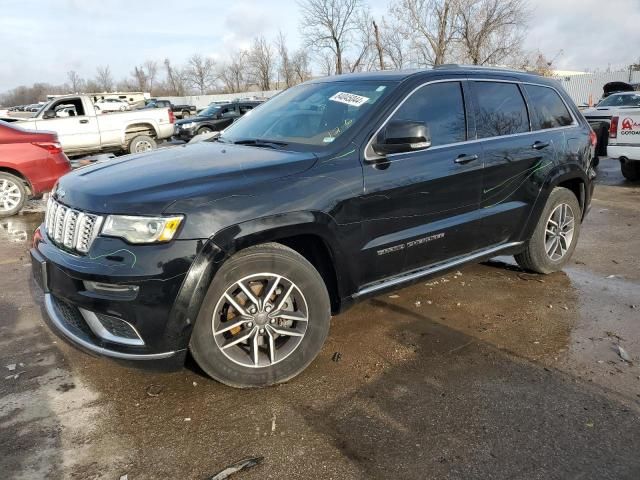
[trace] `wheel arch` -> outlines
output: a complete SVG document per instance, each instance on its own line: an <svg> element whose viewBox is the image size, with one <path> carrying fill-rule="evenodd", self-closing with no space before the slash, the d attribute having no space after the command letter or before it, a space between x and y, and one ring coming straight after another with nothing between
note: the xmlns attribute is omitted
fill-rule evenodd
<svg viewBox="0 0 640 480"><path fill-rule="evenodd" d="M29 196L34 195L34 188L32 183L30 179L20 171L10 167L0 164L0 173L7 173L12 175L22 180L24 184L28 191Z"/></svg>
<svg viewBox="0 0 640 480"><path fill-rule="evenodd" d="M584 218L586 211L586 207L590 199L590 192L588 186L590 181L586 173L578 165L569 165L566 164L558 166L549 173L541 187L537 198L534 204L524 230L521 236L522 239L526 240L532 235L553 189L557 187L563 187L568 189L573 192L578 200L582 213L582 218Z"/></svg>
<svg viewBox="0 0 640 480"><path fill-rule="evenodd" d="M249 247L266 243L276 242L293 249L304 257L318 270L324 281L330 296L332 312L336 313L344 309L343 298L348 296L349 289L353 289L352 280L347 269L337 267L345 264L345 257L330 228L332 220L328 215L318 212L294 212L289 214L261 218L225 228L205 241L193 262L183 282L171 312L168 329L175 332L179 332L181 349L188 346L190 335L210 284L217 272L225 261L234 254Z"/></svg>

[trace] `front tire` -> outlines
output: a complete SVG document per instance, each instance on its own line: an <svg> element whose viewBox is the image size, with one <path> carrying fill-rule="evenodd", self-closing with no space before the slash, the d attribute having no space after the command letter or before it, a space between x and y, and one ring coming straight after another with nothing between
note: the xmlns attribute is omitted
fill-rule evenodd
<svg viewBox="0 0 640 480"><path fill-rule="evenodd" d="M232 256L215 275L203 302L190 341L190 350L198 365L212 378L230 386L243 388L268 386L286 381L301 373L319 353L328 334L331 312L328 292L320 274L306 259L291 249L275 242L245 249Z"/></svg>
<svg viewBox="0 0 640 480"><path fill-rule="evenodd" d="M213 129L209 128L211 127L202 127L201 128L197 130L197 135L199 135L213 132Z"/></svg>
<svg viewBox="0 0 640 480"><path fill-rule="evenodd" d="M27 199L27 191L22 180L16 176L6 173L0 173L0 218L7 217L17 214L23 207Z"/></svg>
<svg viewBox="0 0 640 480"><path fill-rule="evenodd" d="M578 200L572 191L562 187L556 187L551 193L545 207L532 236L527 243L525 251L514 256L516 261L523 269L543 274L548 274L561 270L569 261L575 249L579 237L582 214Z"/></svg>

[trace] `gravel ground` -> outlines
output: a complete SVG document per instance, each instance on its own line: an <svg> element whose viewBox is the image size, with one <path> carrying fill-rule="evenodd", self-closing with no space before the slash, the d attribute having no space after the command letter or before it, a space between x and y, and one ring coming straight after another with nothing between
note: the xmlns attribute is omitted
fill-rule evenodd
<svg viewBox="0 0 640 480"><path fill-rule="evenodd" d="M134 369L83 354L55 337L42 322L41 295L32 283L27 248L31 232L42 219L42 203L35 202L27 214L0 221L0 389L0 471L3 479L120 479L204 479L246 456L264 456L263 464L233 476L239 479L393 479L640 479L640 186L624 183L615 160L603 160L593 205L571 265L563 272L543 277L522 273L509 258L501 258L361 303L333 320L330 337L318 359L300 377L272 389L237 391L208 380L191 362L179 372L165 373ZM621 360L618 346L622 346L633 361Z"/></svg>

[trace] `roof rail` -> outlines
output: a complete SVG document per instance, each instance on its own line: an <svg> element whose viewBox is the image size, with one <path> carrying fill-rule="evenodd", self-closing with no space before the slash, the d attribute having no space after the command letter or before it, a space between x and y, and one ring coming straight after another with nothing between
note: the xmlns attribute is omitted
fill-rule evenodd
<svg viewBox="0 0 640 480"><path fill-rule="evenodd" d="M454 64L443 64L432 67L435 69L454 69L458 68L486 70L498 70L502 71L506 70L511 71L519 71L512 68L504 66L490 66L486 65L464 64L458 64L452 63Z"/></svg>

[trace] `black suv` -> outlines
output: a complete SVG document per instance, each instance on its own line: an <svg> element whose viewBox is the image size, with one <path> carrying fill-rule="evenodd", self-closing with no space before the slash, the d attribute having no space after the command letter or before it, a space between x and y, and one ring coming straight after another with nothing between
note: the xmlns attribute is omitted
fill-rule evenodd
<svg viewBox="0 0 640 480"><path fill-rule="evenodd" d="M236 120L262 103L258 101L247 101L245 102L240 102L212 104L201 111L194 117L175 122L175 126L174 137L180 140L188 141L196 135L223 130L229 126Z"/></svg>
<svg viewBox="0 0 640 480"><path fill-rule="evenodd" d="M365 73L314 80L285 91L229 127L217 141L204 142L122 158L76 170L62 178L48 204L45 221L36 231L31 252L35 278L44 289L46 309L54 330L85 350L118 359L183 361L188 350L208 375L231 386L261 386L282 382L300 373L318 354L328 334L330 317L355 302L464 265L508 253L525 269L545 274L562 269L573 253L592 196L594 140L590 127L567 95L554 81L533 75L502 70L450 67L426 71Z"/></svg>

